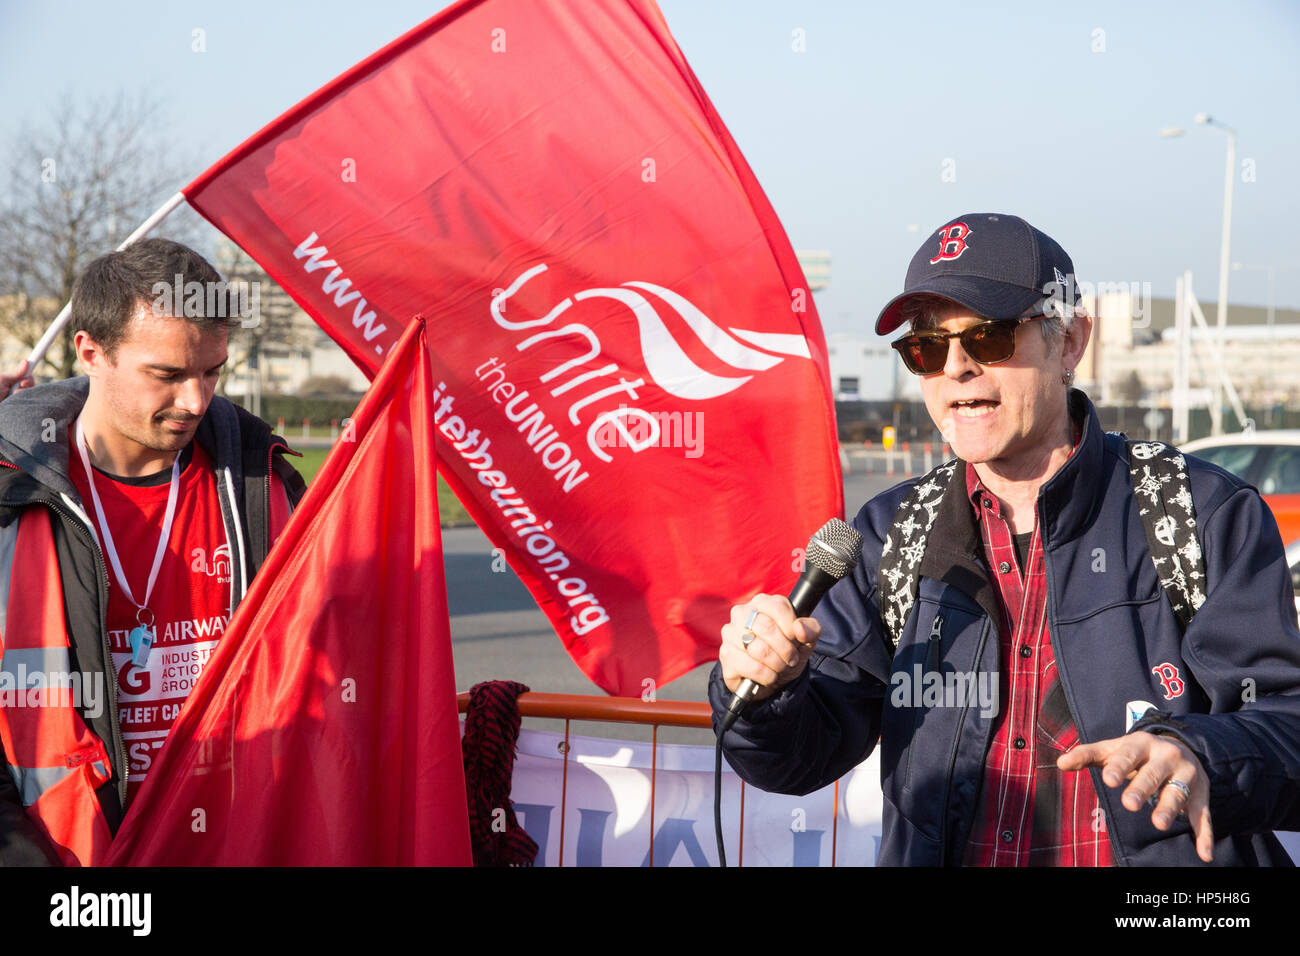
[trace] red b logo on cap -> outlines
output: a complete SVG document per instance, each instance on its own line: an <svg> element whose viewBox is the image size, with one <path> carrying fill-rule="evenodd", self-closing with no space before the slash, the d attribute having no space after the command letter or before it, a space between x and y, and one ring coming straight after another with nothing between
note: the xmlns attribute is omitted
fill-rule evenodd
<svg viewBox="0 0 1300 956"><path fill-rule="evenodd" d="M940 233L940 253L929 261L931 265L944 260L952 260L957 258L967 249L966 238L973 232L963 221L947 225Z"/></svg>

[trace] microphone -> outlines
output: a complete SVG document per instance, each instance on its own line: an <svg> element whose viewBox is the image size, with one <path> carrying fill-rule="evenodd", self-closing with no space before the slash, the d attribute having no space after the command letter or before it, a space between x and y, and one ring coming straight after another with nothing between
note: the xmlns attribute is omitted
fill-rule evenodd
<svg viewBox="0 0 1300 956"><path fill-rule="evenodd" d="M807 617L813 610L830 587L849 574L856 566L861 556L862 536L842 520L835 518L829 521L810 538L805 554L804 569L789 596L796 618ZM745 679L733 697L727 712L720 723L719 738L730 728L761 686L750 679Z"/></svg>

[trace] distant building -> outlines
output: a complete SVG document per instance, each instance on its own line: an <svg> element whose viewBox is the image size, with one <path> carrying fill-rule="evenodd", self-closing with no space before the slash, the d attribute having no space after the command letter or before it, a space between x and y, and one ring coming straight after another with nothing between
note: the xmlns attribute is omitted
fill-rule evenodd
<svg viewBox="0 0 1300 956"><path fill-rule="evenodd" d="M828 358L833 393L836 401L880 401L920 399L921 395L917 377L906 371L886 337L858 335L851 333L834 333L827 336Z"/></svg>
<svg viewBox="0 0 1300 956"><path fill-rule="evenodd" d="M1166 299L1143 300L1119 293L1088 304L1097 318L1092 345L1079 372L1094 388L1094 396L1103 401L1116 402L1139 397L1152 404L1167 406L1173 383L1176 356L1174 300ZM1225 330L1224 363L1233 385L1246 406L1289 405L1300 403L1300 311L1277 308L1270 326L1267 308L1229 305ZM1211 386L1216 379L1211 350L1212 342L1193 322L1190 378L1194 391ZM1215 332L1213 303L1202 303L1211 337ZM1132 396L1133 385L1140 385L1141 396Z"/></svg>
<svg viewBox="0 0 1300 956"><path fill-rule="evenodd" d="M308 379L330 376L342 378L352 392L365 392L370 381L304 310L249 257L227 240L218 248L216 265L227 281L257 283L259 326L248 330L238 329L231 332L231 357L241 362L250 349L249 361L227 380L225 391L231 397L244 399L257 394L296 394Z"/></svg>
<svg viewBox="0 0 1300 956"><path fill-rule="evenodd" d="M814 292L823 290L829 286L831 278L831 252L822 250L797 250L796 256L803 271L809 290Z"/></svg>
<svg viewBox="0 0 1300 956"><path fill-rule="evenodd" d="M52 319L62 306L51 297L32 298L22 293L12 293L0 296L0 369L6 370L16 366L31 352L31 346L44 330L44 322L36 317L46 315Z"/></svg>

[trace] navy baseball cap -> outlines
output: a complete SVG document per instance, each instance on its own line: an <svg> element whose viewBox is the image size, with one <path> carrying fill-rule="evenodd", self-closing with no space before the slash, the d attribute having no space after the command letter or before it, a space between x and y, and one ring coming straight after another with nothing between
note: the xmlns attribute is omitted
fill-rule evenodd
<svg viewBox="0 0 1300 956"><path fill-rule="evenodd" d="M887 304L876 321L876 334L887 335L903 324L901 306L912 297L923 294L936 295L958 303L985 319L1019 318L1037 303L1042 303L1044 312L1054 312L1053 303L1077 305L1079 298L1072 261L1058 243L1022 219L1011 215L980 213L956 217L934 231L912 258L906 276L905 291Z"/></svg>

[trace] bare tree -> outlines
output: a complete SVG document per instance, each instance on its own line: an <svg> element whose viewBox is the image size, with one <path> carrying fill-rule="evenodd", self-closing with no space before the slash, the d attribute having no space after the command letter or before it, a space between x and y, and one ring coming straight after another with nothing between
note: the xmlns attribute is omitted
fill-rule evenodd
<svg viewBox="0 0 1300 956"><path fill-rule="evenodd" d="M132 99L122 94L110 98L79 100L67 94L43 122L24 126L4 161L3 208L0 212L0 319L4 329L30 349L70 297L76 276L93 258L111 250L185 182L185 170L176 167L175 150L161 144L164 127L158 102L146 94ZM66 378L76 371L70 326L49 351L40 371ZM178 223L167 231L176 234Z"/></svg>

